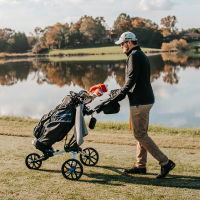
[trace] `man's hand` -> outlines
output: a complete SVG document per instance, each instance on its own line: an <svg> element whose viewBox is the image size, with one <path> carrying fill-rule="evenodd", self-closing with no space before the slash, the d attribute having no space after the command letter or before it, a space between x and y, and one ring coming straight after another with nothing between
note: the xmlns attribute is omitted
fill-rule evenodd
<svg viewBox="0 0 200 200"><path fill-rule="evenodd" d="M115 89L117 90L112 90L110 94L111 97L113 102L117 102L123 100L125 98L126 94L125 94L119 89Z"/></svg>
<svg viewBox="0 0 200 200"><path fill-rule="evenodd" d="M120 90L121 89L114 89L116 90L111 90L109 94L109 95L112 99L117 96Z"/></svg>

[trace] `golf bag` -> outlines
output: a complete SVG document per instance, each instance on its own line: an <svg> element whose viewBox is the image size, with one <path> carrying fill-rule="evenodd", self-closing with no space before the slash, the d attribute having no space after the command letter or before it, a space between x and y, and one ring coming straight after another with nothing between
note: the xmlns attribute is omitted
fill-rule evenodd
<svg viewBox="0 0 200 200"><path fill-rule="evenodd" d="M60 141L64 138L74 125L75 123L76 110L76 106L81 103L82 103L83 99L79 94L71 92L70 95L66 96L59 105L48 113L44 115L35 127L33 133L36 138L33 143L37 149L41 150L43 152L52 148L52 145L56 142ZM84 110L86 111L86 107Z"/></svg>

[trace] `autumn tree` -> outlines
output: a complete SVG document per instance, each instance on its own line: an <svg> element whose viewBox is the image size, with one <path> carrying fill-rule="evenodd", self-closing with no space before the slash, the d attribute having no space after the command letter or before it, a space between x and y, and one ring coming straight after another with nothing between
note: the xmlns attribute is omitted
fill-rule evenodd
<svg viewBox="0 0 200 200"><path fill-rule="evenodd" d="M103 37L105 37L106 31L105 26L103 24L105 21L103 17L96 17L95 20L92 16L88 16L86 15L82 17L81 16L80 22L80 26L79 30L87 39L88 43L100 43Z"/></svg>
<svg viewBox="0 0 200 200"><path fill-rule="evenodd" d="M86 36L81 32L80 31L80 27L82 22L80 18L76 23L71 23L69 33L69 41L68 45L71 46L82 46L84 45L86 40L87 40Z"/></svg>
<svg viewBox="0 0 200 200"><path fill-rule="evenodd" d="M131 30L132 27L131 20L130 16L124 13L121 13L114 22L113 28L115 32L119 35L123 33L124 32Z"/></svg>
<svg viewBox="0 0 200 200"><path fill-rule="evenodd" d="M148 19L137 17L131 17L128 15L124 13L121 13L117 18L114 23L113 27L118 36L119 37L123 32L130 31L136 34L136 36L140 45L149 47L160 48L163 39L162 35L158 29L158 25L150 20Z"/></svg>
<svg viewBox="0 0 200 200"><path fill-rule="evenodd" d="M158 30L158 25L154 22L152 20L138 17L135 17L131 18L131 23L133 27L138 28L148 28L156 30Z"/></svg>
<svg viewBox="0 0 200 200"><path fill-rule="evenodd" d="M59 49L65 47L68 41L69 33L69 25L67 24L62 24L58 23L52 26L46 27L44 31L44 38L46 47L51 48L57 48Z"/></svg>

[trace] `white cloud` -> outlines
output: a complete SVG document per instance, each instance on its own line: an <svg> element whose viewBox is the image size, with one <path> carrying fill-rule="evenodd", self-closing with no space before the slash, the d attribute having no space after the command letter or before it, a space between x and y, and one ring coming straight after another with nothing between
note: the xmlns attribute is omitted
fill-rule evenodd
<svg viewBox="0 0 200 200"><path fill-rule="evenodd" d="M174 3L170 0L141 0L139 4L140 9L147 11L150 10L169 10L173 7Z"/></svg>
<svg viewBox="0 0 200 200"><path fill-rule="evenodd" d="M67 3L72 4L77 4L85 2L88 2L85 0L8 0L10 1L4 0L0 0L0 4L14 4L18 3L16 4L24 3L29 4L27 3L32 3L47 4L63 4Z"/></svg>
<svg viewBox="0 0 200 200"><path fill-rule="evenodd" d="M19 4L25 1L26 0L8 0L10 1L4 0L0 0L0 4Z"/></svg>
<svg viewBox="0 0 200 200"><path fill-rule="evenodd" d="M120 13L126 13L132 17L136 16L145 18L150 19L158 24L160 23L160 19L165 16L171 15L175 15L178 19L178 28L184 28L199 27L198 20L193 20L199 17L200 1L198 0L183 1L177 0L0 0L0 28L8 27L13 29L17 31L23 31L28 34L33 31L36 26L45 27L57 23L57 22L64 23L76 22L81 16L87 15L95 17L100 16L104 17L108 26L112 27L115 20ZM190 10L188 10L188 6L191 6Z"/></svg>

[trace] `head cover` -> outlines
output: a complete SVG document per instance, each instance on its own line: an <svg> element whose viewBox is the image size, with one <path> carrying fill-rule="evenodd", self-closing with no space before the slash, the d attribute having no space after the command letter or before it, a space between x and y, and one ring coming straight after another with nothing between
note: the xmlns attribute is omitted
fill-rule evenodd
<svg viewBox="0 0 200 200"><path fill-rule="evenodd" d="M130 32L124 32L120 37L118 41L115 42L116 45L117 43L117 45L122 43L123 42L130 40L133 41L137 41L136 35L134 33Z"/></svg>
<svg viewBox="0 0 200 200"><path fill-rule="evenodd" d="M92 86L89 90L89 93L90 95L93 94L97 96L102 96L104 92L107 92L107 86L104 84L100 84Z"/></svg>

